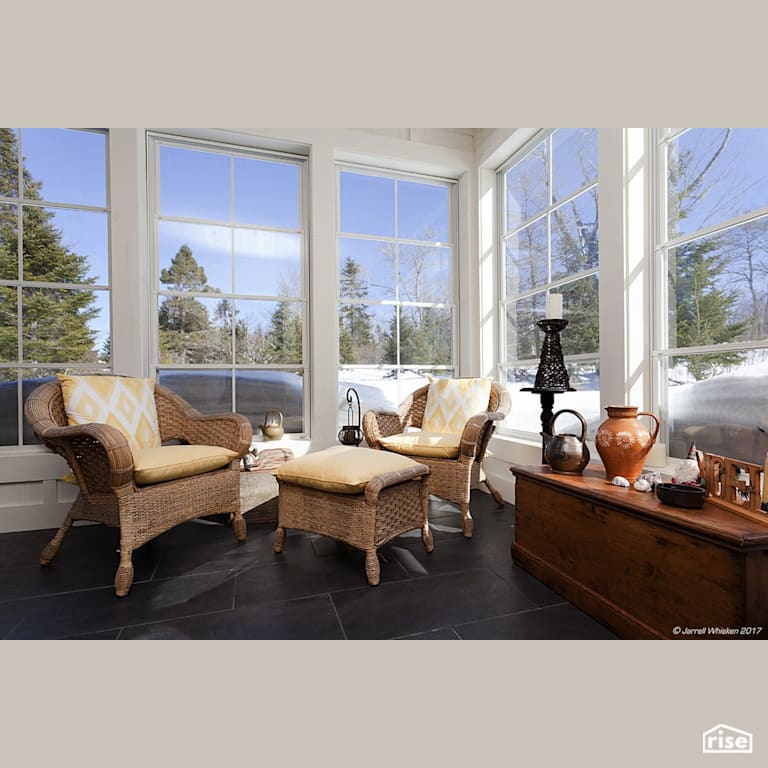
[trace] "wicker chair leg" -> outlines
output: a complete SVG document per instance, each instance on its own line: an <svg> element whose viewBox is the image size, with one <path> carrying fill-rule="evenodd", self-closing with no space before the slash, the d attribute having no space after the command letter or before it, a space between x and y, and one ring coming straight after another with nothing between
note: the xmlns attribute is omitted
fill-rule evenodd
<svg viewBox="0 0 768 768"><path fill-rule="evenodd" d="M278 527L275 532L274 536L273 545L273 549L275 553L280 553L282 550L284 544L286 532L284 527Z"/></svg>
<svg viewBox="0 0 768 768"><path fill-rule="evenodd" d="M484 482L494 500L500 507L504 505L503 499L500 493L490 483L486 477L483 482Z"/></svg>
<svg viewBox="0 0 768 768"><path fill-rule="evenodd" d="M468 538L472 538L473 532L473 520L470 512L469 503L464 501L461 505L462 527L464 537Z"/></svg>
<svg viewBox="0 0 768 768"><path fill-rule="evenodd" d="M380 566L377 554L375 549L366 550L366 555L365 568L368 581L371 586L377 586L380 581Z"/></svg>
<svg viewBox="0 0 768 768"><path fill-rule="evenodd" d="M422 532L422 540L424 545L427 552L432 552L434 548L433 537L430 529L428 523L423 526Z"/></svg>
<svg viewBox="0 0 768 768"><path fill-rule="evenodd" d="M233 515L232 526L236 539L240 542L245 541L247 536L247 525L245 519L239 511Z"/></svg>
<svg viewBox="0 0 768 768"><path fill-rule="evenodd" d="M118 597L123 597L127 595L130 590L134 576L134 569L132 563L132 550L121 547L120 563L115 576L115 592Z"/></svg>
<svg viewBox="0 0 768 768"><path fill-rule="evenodd" d="M64 537L66 535L73 523L73 519L70 513L68 513L63 523L54 537L44 548L41 553L39 561L40 565L44 566L49 564L55 557L60 547Z"/></svg>

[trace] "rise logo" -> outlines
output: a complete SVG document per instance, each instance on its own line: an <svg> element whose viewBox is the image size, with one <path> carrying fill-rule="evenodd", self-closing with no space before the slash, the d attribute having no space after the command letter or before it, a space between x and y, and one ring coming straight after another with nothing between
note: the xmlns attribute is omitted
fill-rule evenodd
<svg viewBox="0 0 768 768"><path fill-rule="evenodd" d="M703 733L703 753L753 753L753 737L751 733L722 724L719 724Z"/></svg>

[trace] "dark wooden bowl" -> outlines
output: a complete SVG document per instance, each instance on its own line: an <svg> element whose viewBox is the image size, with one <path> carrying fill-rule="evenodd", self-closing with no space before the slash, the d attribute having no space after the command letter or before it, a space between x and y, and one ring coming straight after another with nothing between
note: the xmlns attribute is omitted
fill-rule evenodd
<svg viewBox="0 0 768 768"><path fill-rule="evenodd" d="M656 494L658 499L663 503L674 506L688 508L698 508L702 507L706 494L705 489L696 486L668 483L661 483L656 485Z"/></svg>

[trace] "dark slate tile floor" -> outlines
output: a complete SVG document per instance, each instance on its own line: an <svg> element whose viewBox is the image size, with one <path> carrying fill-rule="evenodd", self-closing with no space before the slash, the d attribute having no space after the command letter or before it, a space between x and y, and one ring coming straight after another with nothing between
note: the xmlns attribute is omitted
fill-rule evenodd
<svg viewBox="0 0 768 768"><path fill-rule="evenodd" d="M390 639L417 640L504 639L615 639L615 635L515 565L509 556L514 534L514 508L508 504L499 509L488 495L476 490L471 501L476 527L472 541L462 537L458 508L436 498L430 501L430 518L435 544L434 552L426 554L418 530L402 535L380 549L381 584L373 589L366 583L363 553L328 538L290 531L281 556L272 552L273 523L249 525L247 542L238 544L228 526L203 520L186 523L153 540L134 554L135 582L127 598L115 598L113 587L119 544L117 532L102 526L77 526L70 531L54 563L44 568L37 564L39 552L55 531L35 531L0 535L0 637L14 639Z"/></svg>

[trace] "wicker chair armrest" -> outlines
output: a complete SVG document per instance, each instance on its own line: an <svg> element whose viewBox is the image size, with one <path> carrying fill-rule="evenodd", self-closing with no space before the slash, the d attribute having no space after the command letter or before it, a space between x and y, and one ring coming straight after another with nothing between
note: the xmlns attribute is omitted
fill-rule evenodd
<svg viewBox="0 0 768 768"><path fill-rule="evenodd" d="M39 433L40 438L50 447L66 459L82 489L88 493L112 491L123 486L132 484L134 471L133 456L126 437L119 429L106 424L93 422L81 425L63 427L51 424Z"/></svg>
<svg viewBox="0 0 768 768"><path fill-rule="evenodd" d="M180 396L160 385L155 385L155 396L161 436L162 441L177 439L193 445L213 445L227 448L235 452L241 457L250 450L252 439L252 424L244 415L233 413L203 415Z"/></svg>
<svg viewBox="0 0 768 768"><path fill-rule="evenodd" d="M505 413L497 412L485 412L474 415L468 419L461 434L460 445L460 456L466 459L472 459L483 454L489 437L488 431L494 430L494 422L505 418Z"/></svg>
<svg viewBox="0 0 768 768"><path fill-rule="evenodd" d="M228 414L214 414L191 417L186 428L188 443L195 445L213 445L227 448L237 453L240 458L250 450L252 441L252 426L250 420L241 414L230 413Z"/></svg>
<svg viewBox="0 0 768 768"><path fill-rule="evenodd" d="M369 410L363 415L362 424L362 429L365 440L371 448L381 449L380 438L398 434L404 430L404 426L400 417L397 413L380 411Z"/></svg>
<svg viewBox="0 0 768 768"><path fill-rule="evenodd" d="M379 495L382 490L388 487L419 477L430 474L430 470L428 466L421 464L416 465L403 470L396 471L380 474L370 480L367 485L365 491L365 500L370 504L376 504Z"/></svg>

